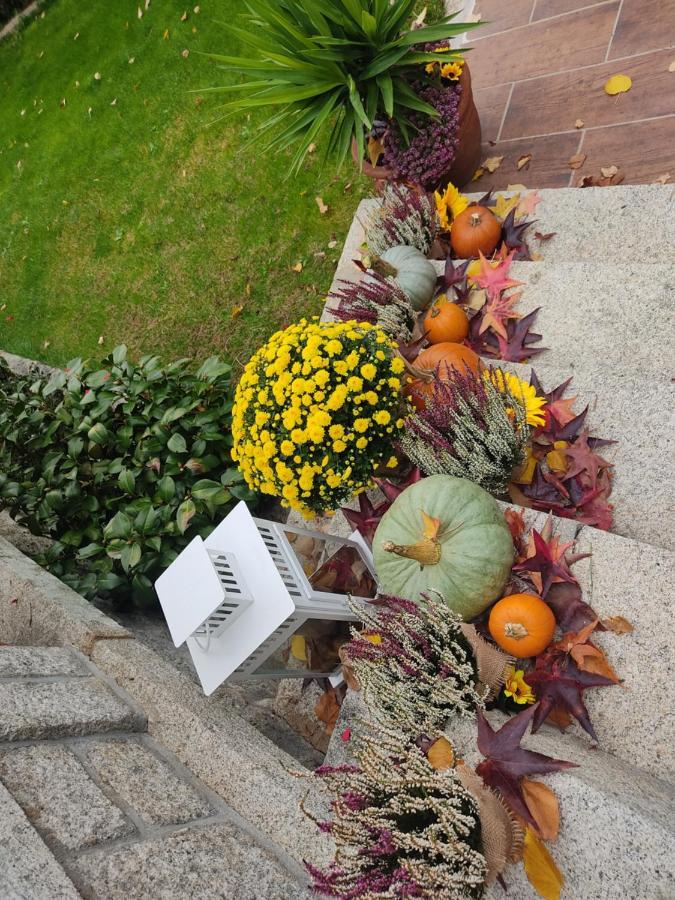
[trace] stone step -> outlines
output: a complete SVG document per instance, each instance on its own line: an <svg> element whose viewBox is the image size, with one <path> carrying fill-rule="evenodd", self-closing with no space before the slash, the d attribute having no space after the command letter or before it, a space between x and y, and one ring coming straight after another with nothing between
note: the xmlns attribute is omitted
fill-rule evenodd
<svg viewBox="0 0 675 900"><path fill-rule="evenodd" d="M0 782L0 895L7 900L80 900L80 895L55 858L40 838L22 811L4 786Z"/></svg>
<svg viewBox="0 0 675 900"><path fill-rule="evenodd" d="M624 185L607 188L565 188L540 190L542 201L536 211L536 223L530 232L554 233L554 238L541 243L532 238L531 243L544 259L559 262L622 263L628 260L639 260L651 263L671 263L675 258L675 218L672 213L673 189L671 185ZM364 199L359 205L344 244L335 277L353 280L360 274L351 259L360 257L358 251L364 240L363 224L377 203L375 199ZM479 200L482 194L469 194L471 200Z"/></svg>
<svg viewBox="0 0 675 900"><path fill-rule="evenodd" d="M73 651L62 648L41 648L36 651L30 651L24 648L0 647L0 742L46 739L114 731L144 731L147 724L145 715L133 701L86 662L85 658Z"/></svg>
<svg viewBox="0 0 675 900"><path fill-rule="evenodd" d="M606 900L617 897L645 900L671 897L675 888L675 863L672 852L675 821L673 814L674 791L672 785L600 750L593 750L572 735L563 735L545 726L538 734L524 738L523 746L557 758L575 762L580 767L549 776L544 779L555 791L560 801L561 829L557 841L548 847L564 876L563 900ZM360 694L348 690L326 759L330 766L353 762L352 748L368 712ZM481 758L476 747L475 722L452 719L445 730L462 759L473 767ZM505 875L509 899L532 900L537 896L519 864L507 868ZM494 728L505 720L498 714L489 714ZM491 898L503 897L502 889L497 886L487 894ZM342 737L348 727L350 736L347 742Z"/></svg>
<svg viewBox="0 0 675 900"><path fill-rule="evenodd" d="M615 506L613 532L654 546L675 549L675 535L670 527L675 506L675 481L669 476L672 468L673 402L675 387L668 371L643 374L604 368L596 369L594 360L590 359L582 366L562 365L541 355L529 365L502 363L497 364L527 380L533 367L545 389L549 390L573 375L568 395L578 397L578 410L589 404L588 424L593 435L618 442L600 451L603 456L614 464L614 477L611 501Z"/></svg>

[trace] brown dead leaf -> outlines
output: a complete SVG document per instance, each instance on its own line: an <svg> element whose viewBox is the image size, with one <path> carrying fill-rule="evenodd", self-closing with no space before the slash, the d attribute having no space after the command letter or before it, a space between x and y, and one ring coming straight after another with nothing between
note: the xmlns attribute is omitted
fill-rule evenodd
<svg viewBox="0 0 675 900"><path fill-rule="evenodd" d="M614 616L601 620L601 625L614 634L620 634L629 633L634 630L634 626L624 616Z"/></svg>
<svg viewBox="0 0 675 900"><path fill-rule="evenodd" d="M552 841L556 840L559 832L560 818L558 799L554 792L544 783L527 778L522 778L520 785L525 802L532 817L536 822L539 833L543 840Z"/></svg>
<svg viewBox="0 0 675 900"><path fill-rule="evenodd" d="M361 687L350 660L346 649L348 645L344 644L338 649L338 655L342 664L342 675L348 687L349 688L354 691L360 691Z"/></svg>
<svg viewBox="0 0 675 900"><path fill-rule="evenodd" d="M592 175L586 175L581 178L578 186L582 188L587 187L596 186L595 180Z"/></svg>
<svg viewBox="0 0 675 900"><path fill-rule="evenodd" d="M584 163L588 155L581 153L572 156L569 160L569 167L572 169L579 169Z"/></svg>
<svg viewBox="0 0 675 900"><path fill-rule="evenodd" d="M427 758L431 766L438 771L442 771L454 767L456 761L453 747L445 737L439 737L431 746L427 753Z"/></svg>
<svg viewBox="0 0 675 900"><path fill-rule="evenodd" d="M582 119L579 118L575 120L574 126L577 130L583 128L585 123Z"/></svg>
<svg viewBox="0 0 675 900"><path fill-rule="evenodd" d="M524 168L529 168L529 164L534 156L530 153L528 153L519 157L517 161L516 166L519 171Z"/></svg>
<svg viewBox="0 0 675 900"><path fill-rule="evenodd" d="M332 734L340 711L340 706L337 700L336 694L334 688L330 688L323 693L315 707L315 713L318 719L324 723L328 734Z"/></svg>
<svg viewBox="0 0 675 900"><path fill-rule="evenodd" d="M559 900L564 881L563 877L546 847L529 826L525 832L523 854L523 863L528 879L540 896L546 900Z"/></svg>
<svg viewBox="0 0 675 900"><path fill-rule="evenodd" d="M557 234L556 232L544 233L538 231L534 231L534 236L538 241L544 242L548 241Z"/></svg>
<svg viewBox="0 0 675 900"><path fill-rule="evenodd" d="M565 731L572 723L571 715L564 709L559 707L554 707L549 714L546 721L558 727L561 731Z"/></svg>
<svg viewBox="0 0 675 900"><path fill-rule="evenodd" d="M605 677L617 683L619 679L603 653L599 648L592 644L588 643L582 643L575 646L570 649L570 655L574 660L580 670Z"/></svg>
<svg viewBox="0 0 675 900"><path fill-rule="evenodd" d="M377 165L379 158L384 152L384 146L380 140L372 137L370 137L368 141L367 148L368 157L370 162L373 166Z"/></svg>
<svg viewBox="0 0 675 900"><path fill-rule="evenodd" d="M480 164L482 168L490 173L494 173L500 166L504 158L503 154L502 156L496 156L490 157L485 160Z"/></svg>
<svg viewBox="0 0 675 900"><path fill-rule="evenodd" d="M329 208L324 202L321 196L316 196L315 201L319 209L321 216L327 213Z"/></svg>
<svg viewBox="0 0 675 900"><path fill-rule="evenodd" d="M618 166L612 165L607 167L601 167L600 171L603 177L607 178L611 178L619 172Z"/></svg>
<svg viewBox="0 0 675 900"><path fill-rule="evenodd" d="M292 270L298 273L302 272L303 268L303 263L299 261L294 265L292 266Z"/></svg>
<svg viewBox="0 0 675 900"><path fill-rule="evenodd" d="M669 181L671 176L670 173L665 173L661 175L656 179L656 183L665 184Z"/></svg>
<svg viewBox="0 0 675 900"><path fill-rule="evenodd" d="M471 181L475 181L481 178L485 173L485 169L481 167L479 167L474 173L472 177Z"/></svg>

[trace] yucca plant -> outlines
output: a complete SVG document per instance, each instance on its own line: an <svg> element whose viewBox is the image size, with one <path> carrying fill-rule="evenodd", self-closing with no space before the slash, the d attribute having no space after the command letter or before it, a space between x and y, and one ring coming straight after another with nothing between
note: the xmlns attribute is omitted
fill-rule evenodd
<svg viewBox="0 0 675 900"><path fill-rule="evenodd" d="M410 30L411 19L416 0L245 0L241 25L224 25L254 56L208 55L232 72L242 74L246 80L241 83L212 87L211 92L240 93L244 95L225 104L225 109L233 112L271 106L282 108L261 125L259 131L278 130L264 149L283 149L298 142L289 172L297 172L308 150L325 125L332 125L325 154L335 154L341 165L354 138L360 159L364 157L367 135L378 117L394 119L405 136L410 128L409 114L414 110L435 118L437 110L418 96L409 81L420 77L425 65L440 58L427 46L463 33L475 23L451 23L452 15L435 24ZM452 59L457 53L446 52L443 61Z"/></svg>

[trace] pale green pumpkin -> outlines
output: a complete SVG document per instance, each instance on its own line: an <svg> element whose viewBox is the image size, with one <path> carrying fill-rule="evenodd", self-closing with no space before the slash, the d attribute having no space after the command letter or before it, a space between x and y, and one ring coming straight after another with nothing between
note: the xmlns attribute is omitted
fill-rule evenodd
<svg viewBox="0 0 675 900"><path fill-rule="evenodd" d="M514 556L513 541L497 502L484 490L469 480L443 475L435 475L420 480L403 491L382 518L373 539L373 554L380 592L417 601L423 592L438 591L449 606L466 621L475 618L500 596L509 578Z"/></svg>
<svg viewBox="0 0 675 900"><path fill-rule="evenodd" d="M397 245L385 251L379 261L382 266L382 273L393 279L405 293L414 309L419 311L425 308L431 300L435 291L437 280L437 274L434 266L417 248L404 245Z"/></svg>

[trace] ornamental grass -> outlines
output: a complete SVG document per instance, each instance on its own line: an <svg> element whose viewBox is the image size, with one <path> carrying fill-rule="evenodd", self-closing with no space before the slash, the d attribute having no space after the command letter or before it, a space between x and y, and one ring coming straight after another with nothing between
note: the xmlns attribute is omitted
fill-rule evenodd
<svg viewBox="0 0 675 900"><path fill-rule="evenodd" d="M233 454L250 489L281 498L282 503L308 516L333 511L342 503L371 486L374 474L399 464L393 448L409 408L401 393L401 376L406 365L396 354L396 343L381 329L365 322L320 323L303 320L276 334L251 358L236 389L233 413Z"/></svg>

